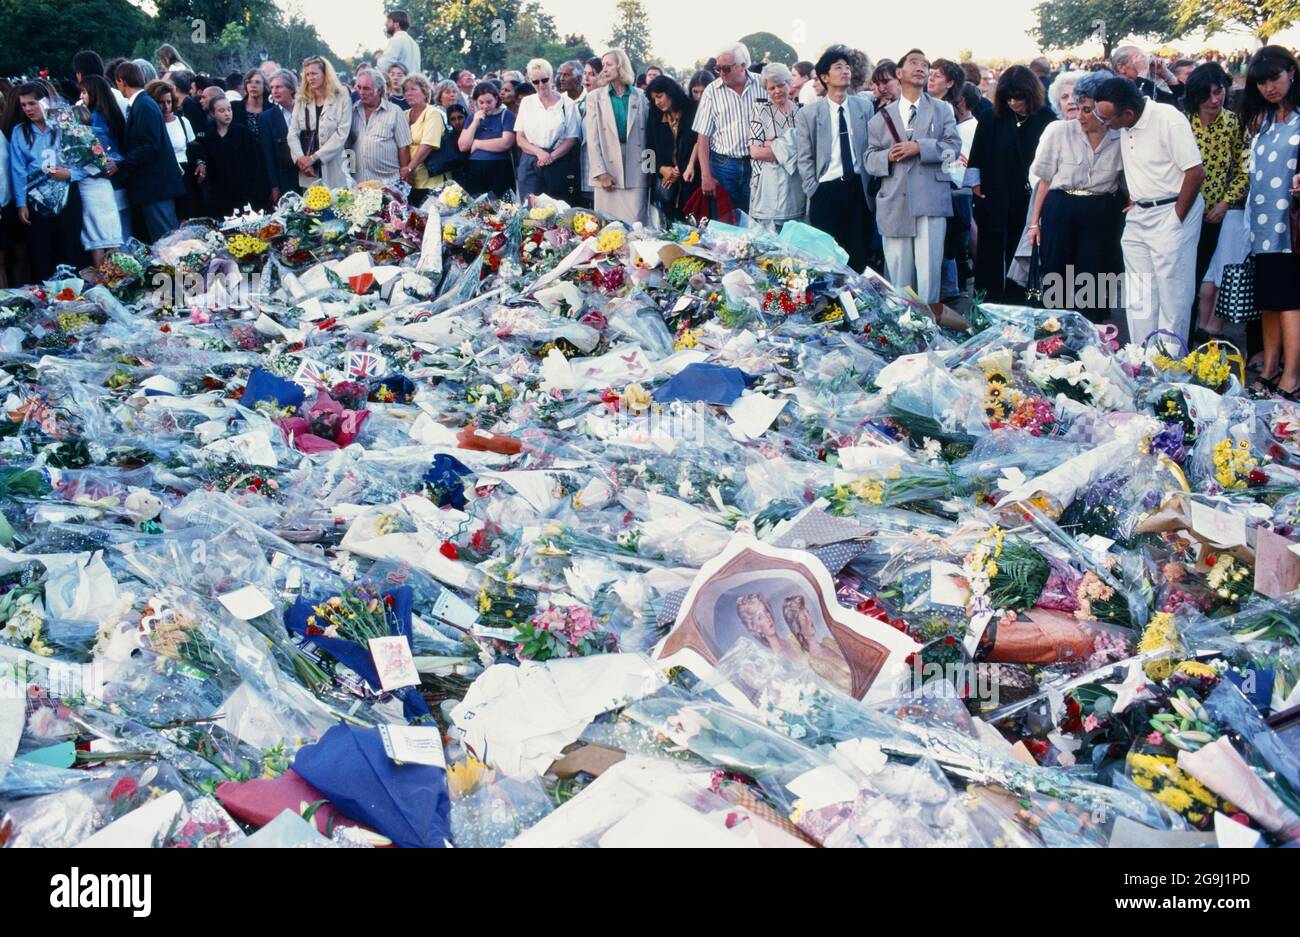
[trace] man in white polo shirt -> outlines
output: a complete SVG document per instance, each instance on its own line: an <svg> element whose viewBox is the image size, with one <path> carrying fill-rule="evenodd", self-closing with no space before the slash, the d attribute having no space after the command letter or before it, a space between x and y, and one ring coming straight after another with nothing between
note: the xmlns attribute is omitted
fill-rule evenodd
<svg viewBox="0 0 1300 937"><path fill-rule="evenodd" d="M1195 290L1195 258L1205 205L1199 193L1204 175L1201 157L1187 117L1174 107L1144 98L1134 83L1121 77L1106 81L1096 92L1094 114L1104 126L1120 130L1124 174L1131 201L1127 214L1122 242L1125 265L1125 296L1130 342L1141 342L1157 328L1187 339Z"/></svg>

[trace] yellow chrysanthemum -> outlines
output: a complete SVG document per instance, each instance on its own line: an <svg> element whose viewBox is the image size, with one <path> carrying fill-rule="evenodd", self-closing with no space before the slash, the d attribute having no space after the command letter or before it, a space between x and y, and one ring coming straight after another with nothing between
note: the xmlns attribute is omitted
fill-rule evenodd
<svg viewBox="0 0 1300 937"><path fill-rule="evenodd" d="M304 195L304 202L308 210L317 211L323 210L331 205L333 200L329 188L323 185L313 185L307 189Z"/></svg>
<svg viewBox="0 0 1300 937"><path fill-rule="evenodd" d="M597 244L597 250L602 253L610 253L623 247L626 242L626 234L621 226L613 225L607 227L600 233Z"/></svg>

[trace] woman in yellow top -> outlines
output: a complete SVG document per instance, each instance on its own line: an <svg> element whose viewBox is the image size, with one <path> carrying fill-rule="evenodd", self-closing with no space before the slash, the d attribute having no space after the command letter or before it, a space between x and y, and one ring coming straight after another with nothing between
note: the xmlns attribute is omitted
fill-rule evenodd
<svg viewBox="0 0 1300 937"><path fill-rule="evenodd" d="M1202 158L1205 176L1201 192L1206 207L1197 251L1196 280L1199 290L1196 344L1222 334L1224 323L1213 311L1218 288L1206 278L1223 232L1230 238L1239 235L1226 221L1230 209L1242 209L1249 181L1247 173L1248 144L1237 116L1224 106L1231 79L1218 63L1210 62L1197 67L1187 78L1184 103ZM1241 228L1241 215L1234 213L1232 220ZM1237 262L1244 258L1244 237L1240 253Z"/></svg>
<svg viewBox="0 0 1300 937"><path fill-rule="evenodd" d="M407 112L410 128L412 155L407 167L401 171L401 180L411 184L410 202L414 205L421 205L431 192L445 183L448 177L444 172L431 177L425 163L426 158L441 147L445 129L445 121L442 111L430 104L432 97L430 83L422 73L416 73L406 77L402 84L403 95L409 108Z"/></svg>

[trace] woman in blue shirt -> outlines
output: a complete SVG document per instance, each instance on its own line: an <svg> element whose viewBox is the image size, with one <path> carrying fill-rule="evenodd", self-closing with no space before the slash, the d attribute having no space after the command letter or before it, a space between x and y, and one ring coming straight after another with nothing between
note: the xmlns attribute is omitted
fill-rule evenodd
<svg viewBox="0 0 1300 937"><path fill-rule="evenodd" d="M1261 380L1294 401L1300 391L1300 245L1293 243L1290 222L1291 203L1300 195L1300 170L1296 169L1300 151L1300 63L1281 46L1267 46L1255 52L1248 69L1242 108L1243 122L1255 136L1251 144L1250 188L1247 195L1246 214L1250 229L1250 249L1255 262L1254 281L1255 306L1261 311L1264 352L1260 373Z"/></svg>
<svg viewBox="0 0 1300 937"><path fill-rule="evenodd" d="M466 174L466 189L473 196L491 193L500 199L515 189L515 180L511 152L515 144L514 122L515 115L502 106L499 92L495 84L481 81L474 89L474 97L477 107L471 121L461 132L458 142L460 150L470 153Z"/></svg>
<svg viewBox="0 0 1300 937"><path fill-rule="evenodd" d="M81 171L61 165L57 128L46 123L45 111L48 92L41 83L29 82L17 88L18 108L8 128L10 165L13 195L21 223L28 226L28 252L31 278L36 281L46 280L60 263L80 266L83 253L79 237L81 230L81 205L76 186L70 186L65 204L52 218L29 204L29 188L41 182L43 174L64 182L80 182Z"/></svg>
<svg viewBox="0 0 1300 937"><path fill-rule="evenodd" d="M125 119L113 96L107 80L97 75L85 76L80 85L83 104L90 110L90 124L111 163L119 163L123 157L120 144L124 141L126 133ZM111 178L113 200L120 230L119 245L132 236L129 207L123 174L115 174ZM90 207L83 214L83 220L88 228L92 224L87 217ZM99 216L107 226L104 207L100 206ZM83 182L82 195L85 200L85 187Z"/></svg>

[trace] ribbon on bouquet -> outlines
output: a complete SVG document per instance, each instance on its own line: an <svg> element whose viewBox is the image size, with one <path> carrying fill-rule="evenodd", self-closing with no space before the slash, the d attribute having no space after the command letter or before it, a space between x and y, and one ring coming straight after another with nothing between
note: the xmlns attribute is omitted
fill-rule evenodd
<svg viewBox="0 0 1300 937"><path fill-rule="evenodd" d="M1118 339L1119 331L1116 325L1108 323L1096 326L1102 347L1113 353L1118 351L1120 346Z"/></svg>

